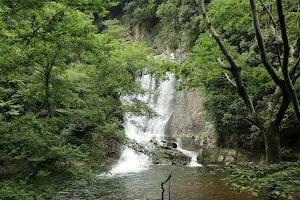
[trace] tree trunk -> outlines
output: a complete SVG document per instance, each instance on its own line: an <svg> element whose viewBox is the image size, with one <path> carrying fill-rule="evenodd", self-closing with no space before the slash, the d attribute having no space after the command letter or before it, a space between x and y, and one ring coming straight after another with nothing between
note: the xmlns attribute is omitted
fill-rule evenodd
<svg viewBox="0 0 300 200"><path fill-rule="evenodd" d="M53 117L53 110L50 98L51 97L50 84L51 75L52 69L55 63L55 60L59 52L59 50L58 48L55 54L50 63L48 62L46 66L45 67L45 92L44 107L47 111L47 114L49 118Z"/></svg>
<svg viewBox="0 0 300 200"><path fill-rule="evenodd" d="M271 164L279 163L281 158L280 155L280 142L279 125L273 122L271 122L268 127L264 129L263 134L265 143L266 157L266 162L268 165Z"/></svg>

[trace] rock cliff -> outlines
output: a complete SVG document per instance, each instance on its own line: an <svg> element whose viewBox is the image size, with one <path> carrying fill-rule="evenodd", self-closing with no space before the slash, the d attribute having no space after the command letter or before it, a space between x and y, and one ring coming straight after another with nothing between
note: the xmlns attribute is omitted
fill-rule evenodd
<svg viewBox="0 0 300 200"><path fill-rule="evenodd" d="M205 112L203 104L204 97L204 93L199 90L193 91L177 91L175 95L174 104L174 110L172 115L169 121L168 126L166 130L166 135L171 137L180 139L181 141L182 148L195 151L201 148L212 148L216 147L216 136L214 127L212 123L208 122L205 118Z"/></svg>

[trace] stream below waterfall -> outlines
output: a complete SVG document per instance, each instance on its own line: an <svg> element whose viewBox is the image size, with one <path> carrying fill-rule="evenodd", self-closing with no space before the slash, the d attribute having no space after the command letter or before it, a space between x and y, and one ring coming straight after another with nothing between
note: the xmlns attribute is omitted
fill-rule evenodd
<svg viewBox="0 0 300 200"><path fill-rule="evenodd" d="M121 173L112 175L106 174L95 175L94 179L88 182L86 181L68 181L64 183L58 197L54 200L139 200L162 200L161 195L162 191L161 186L161 182L165 181L170 174L172 174L171 181L171 200L241 200L239 199L250 200L255 199L251 196L244 193L243 194L235 193L229 189L230 188L220 181L220 177L215 174L214 169L203 167L171 166L173 165L150 165L147 170L130 173ZM168 182L165 186L165 199L168 199Z"/></svg>
<svg viewBox="0 0 300 200"><path fill-rule="evenodd" d="M153 118L129 115L129 113L125 114L124 126L127 137L149 151L154 148L155 144L168 148L175 149L190 158L191 162L187 166L161 165L152 165L149 157L143 154L138 154L133 150L125 147L117 164L111 168L110 173L97 175L90 181L68 181L64 183L58 197L54 200L158 200L162 200L161 193L162 192L161 183L167 179L170 174L172 174L170 189L168 190L169 185L166 185L165 199L169 199L168 196L169 190L171 194L171 200L247 200L254 199L246 194L237 194L232 192L224 183L220 182L220 177L216 175L211 168L203 167L197 161L197 156L196 152L185 150L179 139L167 142L165 132L169 120L174 110L175 92L174 86L175 82L175 76L171 74L167 74L168 80L157 80L149 74L146 73L136 81L149 93L145 95L139 95L138 99L148 104L158 115ZM130 103L132 97L126 95L121 101ZM169 147L167 143L176 144L175 147Z"/></svg>

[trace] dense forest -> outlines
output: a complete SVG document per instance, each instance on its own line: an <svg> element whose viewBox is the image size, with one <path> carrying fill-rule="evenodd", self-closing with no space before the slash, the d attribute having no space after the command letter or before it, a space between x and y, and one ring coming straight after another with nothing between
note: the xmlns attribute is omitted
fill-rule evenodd
<svg viewBox="0 0 300 200"><path fill-rule="evenodd" d="M127 141L124 131L123 122L125 113L143 116L155 116L156 114L145 102L138 100L137 95L148 93L135 80L144 74L154 74L157 78L162 77L168 72L172 72L178 80L178 90L190 90L201 88L205 93L206 118L214 123L218 137L218 146L222 147L266 150L266 165L232 169L227 180L238 191L249 191L254 197L266 192L267 199L276 199L280 196L290 199L299 194L300 166L299 160L300 144L299 78L300 74L300 1L296 0L249 0L215 0L211 1L197 0L127 0L115 1L93 0L59 0L53 1L31 0L0 0L0 92L0 198L5 200L22 199L50 199L57 193L55 184L51 184L52 177L64 175L76 178L88 178L94 170L104 170L103 166L118 158L121 146ZM177 64L154 58L159 54L168 54L172 52L181 59ZM131 98L125 100L124 96Z"/></svg>

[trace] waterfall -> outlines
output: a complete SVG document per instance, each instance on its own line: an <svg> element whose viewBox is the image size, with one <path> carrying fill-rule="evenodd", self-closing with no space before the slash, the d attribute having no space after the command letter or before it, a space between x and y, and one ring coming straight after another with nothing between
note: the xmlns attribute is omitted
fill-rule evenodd
<svg viewBox="0 0 300 200"><path fill-rule="evenodd" d="M136 142L146 148L150 149L154 141L160 144L165 138L165 130L168 122L173 112L173 106L175 98L175 92L174 88L175 82L175 78L173 74L167 73L168 80L157 80L150 74L145 74L137 81L144 90L149 91L146 95L139 95L138 99L149 104L148 105L159 115L157 117L151 118L144 116L142 117L125 114L125 125L124 123L125 133L129 139ZM134 150L126 147L122 153L118 163L114 166L110 172L113 174L136 172L147 169L151 162L150 158L144 154L135 152ZM202 166L197 161L197 154L194 152L182 149L179 141L177 149L187 156L192 157L189 166ZM175 58L174 54L172 53L169 58L166 57L162 59L169 59L174 60Z"/></svg>
<svg viewBox="0 0 300 200"><path fill-rule="evenodd" d="M125 128L125 132L128 137L135 140L140 143L145 144L149 143L150 140L161 140L164 136L166 124L171 116L173 111L172 106L172 102L174 99L174 88L175 78L173 74L167 73L168 79L159 83L156 82L156 79L149 74L143 75L139 81L143 89L145 89L152 92L146 95L140 95L139 98L141 100L148 103L151 108L159 115L153 118L145 117L140 117L125 115L125 121L126 119ZM141 129L138 125L137 127L136 124L140 125L146 128L145 130ZM158 85L158 88L155 87Z"/></svg>
<svg viewBox="0 0 300 200"><path fill-rule="evenodd" d="M156 81L156 79L149 74L143 75L138 81L144 90L153 91L146 95L140 95L138 99L148 103L151 108L159 115L153 118L132 116L128 114L125 114L125 133L129 139L133 140L142 145L146 148L151 145L151 141L161 142L164 136L165 130L167 123L171 116L173 111L172 105L174 100L174 88L175 78L173 74L167 73L168 80L160 81L159 85ZM118 173L122 173L135 172L147 169L150 163L151 163L149 157L141 153L136 153L133 149L126 148L122 153L117 165L114 166L111 171L112 174ZM146 129L140 128L145 127Z"/></svg>

